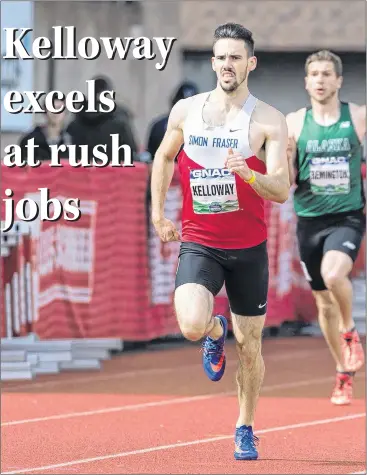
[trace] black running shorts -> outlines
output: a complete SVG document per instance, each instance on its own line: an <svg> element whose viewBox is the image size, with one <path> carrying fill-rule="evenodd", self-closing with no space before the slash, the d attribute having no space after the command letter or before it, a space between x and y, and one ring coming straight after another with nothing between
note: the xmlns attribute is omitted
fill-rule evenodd
<svg viewBox="0 0 367 475"><path fill-rule="evenodd" d="M175 284L176 288L187 283L194 283L204 285L215 297L225 284L231 310L235 314L243 316L260 316L266 313L269 274L267 247L266 241L252 248L234 250L213 248L190 242L181 243Z"/></svg>
<svg viewBox="0 0 367 475"><path fill-rule="evenodd" d="M311 288L316 291L327 290L321 274L321 264L323 257L327 251L334 250L340 251L350 256L354 263L357 257L365 231L366 223L366 218L362 210L353 212L314 218L298 218L297 231L298 244L302 267L306 278L309 282Z"/></svg>

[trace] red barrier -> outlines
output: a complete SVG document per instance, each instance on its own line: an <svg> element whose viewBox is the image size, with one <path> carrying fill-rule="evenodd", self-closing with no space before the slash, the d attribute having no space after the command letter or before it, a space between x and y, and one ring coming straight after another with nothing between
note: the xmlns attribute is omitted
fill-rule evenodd
<svg viewBox="0 0 367 475"><path fill-rule="evenodd" d="M8 337L28 335L32 330L32 326L34 307L34 297L32 281L32 246L30 234L21 228L27 228L27 226L21 226L17 223L11 232L2 237L2 268L3 296L1 300L2 335Z"/></svg>
<svg viewBox="0 0 367 475"><path fill-rule="evenodd" d="M34 307L32 329L40 338L119 337L125 340L143 341L179 332L172 304L172 299L179 243L161 243L149 222L146 197L149 180L149 168L143 164L136 164L135 168L99 168L75 169L66 164L61 168L52 168L45 164L41 168L27 170L2 167L2 189L12 188L16 202L25 197L39 199L39 187L49 187L51 199L81 198L81 218L75 223L62 219L57 222L37 221L30 223L32 232L31 243L25 239L17 251L28 260L32 248L32 264L34 272L34 302L26 305ZM287 320L302 319L313 320L316 314L312 296L299 264L295 235L295 220L291 199L285 205L267 204L268 240L270 274L267 326L276 326ZM181 209L181 191L176 171L166 202L166 215L179 225ZM228 315L229 308L224 288L215 300L215 311ZM22 319L28 319L21 308L20 314ZM20 331L29 331L29 327L23 325Z"/></svg>
<svg viewBox="0 0 367 475"><path fill-rule="evenodd" d="M74 169L68 166L53 168L45 166L27 171L3 167L2 186L13 189L16 202L23 197L33 198L36 202L39 198L38 187L49 187L51 198L58 198L62 201L67 198L81 198L81 218L76 222L69 222L62 219L57 222L37 221L32 222L32 242L35 250L34 261L37 272L36 277L37 314L32 328L42 338L101 337L120 336L128 340L145 339L157 336L157 329L161 328L149 317L149 266L147 250L147 226L145 201L148 178L147 166L139 165L132 169Z"/></svg>

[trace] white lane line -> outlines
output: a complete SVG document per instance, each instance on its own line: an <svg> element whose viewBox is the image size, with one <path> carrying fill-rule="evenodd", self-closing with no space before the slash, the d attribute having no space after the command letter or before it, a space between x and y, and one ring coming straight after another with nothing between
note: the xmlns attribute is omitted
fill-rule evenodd
<svg viewBox="0 0 367 475"><path fill-rule="evenodd" d="M115 459L134 455L138 455L152 452L165 450L202 444L214 442L231 439L233 438L233 434L229 435L208 438L195 440L186 442L150 447L141 449L94 457L70 461L61 463L30 468L25 468L7 472L2 472L3 475L11 475L28 473L55 469L63 467L67 467L95 462L99 461ZM366 413L358 413L352 415L318 420L269 428L256 431L256 434L262 434L308 427L339 422L365 417Z"/></svg>
<svg viewBox="0 0 367 475"><path fill-rule="evenodd" d="M187 397L166 399L158 401L148 402L136 404L118 406L85 411L64 413L41 417L10 421L1 423L1 427L6 427L55 420L59 420L103 414L142 409L163 406L185 403L211 399L219 397L224 397L236 395L236 391L231 391L212 394L207 394ZM268 392L273 390L290 388L322 383L332 381L336 378L332 377L325 377L323 378L295 381L287 383L282 383L274 385L270 385L262 387L262 392Z"/></svg>

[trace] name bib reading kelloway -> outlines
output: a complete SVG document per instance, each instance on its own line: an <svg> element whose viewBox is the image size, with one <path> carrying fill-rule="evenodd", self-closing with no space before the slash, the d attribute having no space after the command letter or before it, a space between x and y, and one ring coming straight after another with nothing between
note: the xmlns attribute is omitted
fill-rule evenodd
<svg viewBox="0 0 367 475"><path fill-rule="evenodd" d="M350 190L350 178L349 157L324 157L320 158L312 158L309 163L310 169L310 184L312 193L317 194L329 195L342 194L347 194Z"/></svg>
<svg viewBox="0 0 367 475"><path fill-rule="evenodd" d="M193 209L196 214L210 214L223 213L237 211L239 208L235 176L225 169L216 168L212 169L190 170L190 184L193 200Z"/></svg>

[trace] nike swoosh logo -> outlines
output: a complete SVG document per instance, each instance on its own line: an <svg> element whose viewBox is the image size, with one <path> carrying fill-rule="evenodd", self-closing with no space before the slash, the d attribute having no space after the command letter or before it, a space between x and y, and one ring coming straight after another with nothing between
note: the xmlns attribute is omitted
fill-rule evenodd
<svg viewBox="0 0 367 475"><path fill-rule="evenodd" d="M229 132L234 132L242 130L243 129L230 129Z"/></svg>
<svg viewBox="0 0 367 475"><path fill-rule="evenodd" d="M218 363L214 365L215 364L210 363L211 367L211 369L215 372L219 372L221 369L223 365L224 359L224 355L223 353Z"/></svg>
<svg viewBox="0 0 367 475"><path fill-rule="evenodd" d="M262 308L266 306L267 302L266 302L263 304L258 306L258 308Z"/></svg>

